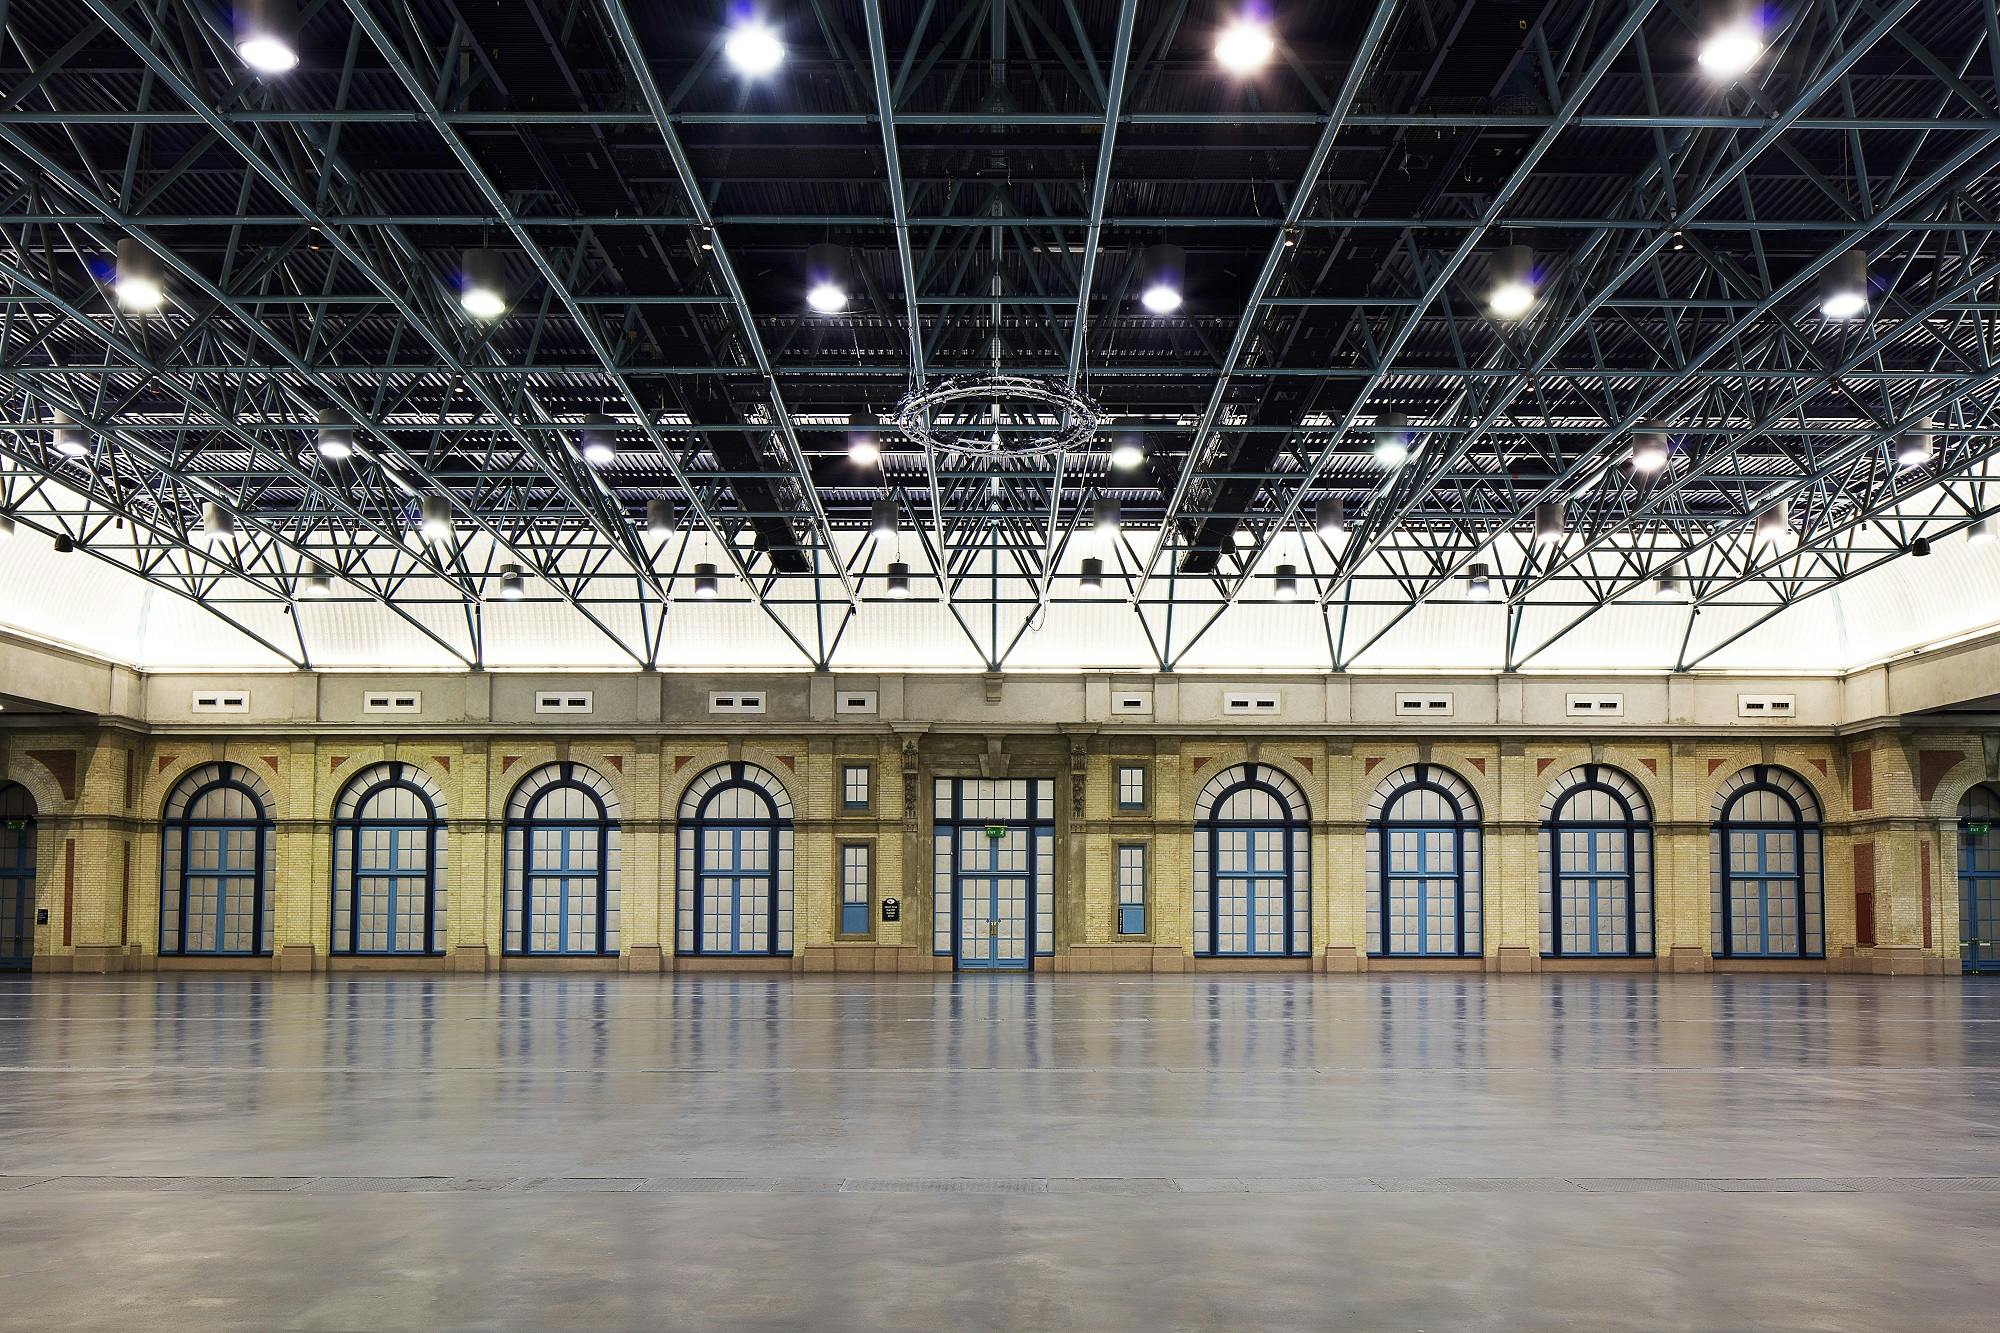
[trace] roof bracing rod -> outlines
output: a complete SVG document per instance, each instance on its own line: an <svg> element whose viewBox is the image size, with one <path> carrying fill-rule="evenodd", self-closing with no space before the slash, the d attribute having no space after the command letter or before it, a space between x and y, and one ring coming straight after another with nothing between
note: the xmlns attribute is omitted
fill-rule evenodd
<svg viewBox="0 0 2000 1333"><path fill-rule="evenodd" d="M154 382L166 386L191 409L200 406L180 388L176 374L152 362L135 347L113 334L25 272L0 259L0 277L41 296L68 316L72 326L88 330L105 348L147 373ZM270 454L290 480L348 513L352 520L382 536L386 549L397 550L465 594L471 590L460 586L448 571L432 562L427 553L411 553L375 521L285 458L280 451L270 450ZM461 661L467 661L465 653L436 634L433 629L397 606L392 598L349 577L348 581L390 610ZM171 475L174 461L156 452L141 432L121 431L120 442L125 449L144 455L151 466ZM245 443L254 453L266 452L263 440L233 423L217 422L211 428ZM247 507L237 513L239 519L271 533L277 540L288 541L279 529L265 523L258 513ZM38 397L48 398L47 393L7 373L8 379ZM70 405L71 415L88 424L80 405ZM106 428L101 425L94 427L101 436Z"/></svg>
<svg viewBox="0 0 2000 1333"><path fill-rule="evenodd" d="M833 565L850 606L858 594L845 561L841 559L827 516L747 296L712 215L704 193L622 0L602 0L602 8L627 62L629 73L644 101L670 157L696 223L712 247L711 258L737 312L745 342L765 386L771 412L780 439L799 480L808 517ZM363 0L349 0L350 5L359 8Z"/></svg>
<svg viewBox="0 0 2000 1333"><path fill-rule="evenodd" d="M1661 406L1692 374L1729 347L1763 314L1828 264L1840 251L1825 253L1773 296L1755 305L1699 355L1677 369L1673 379L1646 398L1550 484L1525 493L1512 522L1532 512L1538 503L1560 494L1579 477L1606 466L1606 456L1621 445L1627 433ZM1802 90L1784 113L1768 122L1763 132L1694 196L1677 207L1677 213L1691 217L1716 200L1866 54L1919 0L1901 0ZM1668 245L1672 227L1664 226L1574 312L1533 361L1503 391L1481 420L1457 438L1443 463L1429 473L1432 477L1463 460L1473 443L1490 431L1520 394L1542 374L1606 301ZM1343 562L1364 560L1397 517L1389 513L1357 535ZM1478 552L1463 552L1432 580L1435 587L1459 572ZM1294 511L1332 450L1321 453L1292 499ZM1429 482L1418 478L1404 496L1404 510L1426 498ZM1884 211L1863 233L1872 233L1891 215ZM1930 179L1925 194L1950 174Z"/></svg>
<svg viewBox="0 0 2000 1333"><path fill-rule="evenodd" d="M1379 0L1356 50L1300 181L1249 294L1244 309L1177 478L1161 524L1161 539L1149 552L1130 599L1135 605L1146 591L1161 553L1170 545L1169 536L1184 503L1201 458L1215 432L1231 378L1262 323L1263 299L1270 289L1293 239L1292 231L1308 209L1333 151L1335 140L1342 131L1394 11L1397 0ZM1648 8L1653 0L1641 0Z"/></svg>
<svg viewBox="0 0 2000 1333"><path fill-rule="evenodd" d="M888 190L893 214L893 230L905 307L905 327L909 352L908 374L912 389L923 390L927 378L914 257L893 112L893 94L879 0L866 0L863 6L873 87L879 114ZM945 504L933 450L922 449L932 531L926 543L930 548L939 590L955 621L982 657L991 658L956 607L953 581L947 577L946 558Z"/></svg>
<svg viewBox="0 0 2000 1333"><path fill-rule="evenodd" d="M96 15L134 51L161 82L208 123L212 132L298 211L298 220L315 225L339 254L378 289L403 318L462 379L528 456L542 459L538 449L526 434L513 428L510 415L468 371L446 343L346 237L328 221L280 170L265 160L230 128L187 81L105 0L86 0ZM411 470L428 477L428 471L302 360L285 343L200 272L159 241L142 222L102 198L94 187L79 181L2 124L0 136L38 164L72 194L141 241L276 350L294 372L311 381L356 423L368 429ZM568 603L640 665L649 663L559 582L552 582ZM549 478L582 510L592 508L556 468L548 468ZM512 545L477 512L469 516L504 548ZM450 490L439 486L439 494L451 502Z"/></svg>
<svg viewBox="0 0 2000 1333"><path fill-rule="evenodd" d="M1478 222L1468 229L1433 276L1387 343L1375 355L1375 367L1363 382L1337 425L1326 428L1327 441L1302 475L1269 530L1283 530L1297 512L1307 490L1353 428L1375 389L1391 374L1394 361L1490 229L1501 224L1510 203L1615 64L1654 8L1657 0L1636 0L1564 97L1563 102L1482 212ZM1241 591L1264 548L1261 538L1226 598L1232 601ZM1330 599L1337 582L1323 595Z"/></svg>
<svg viewBox="0 0 2000 1333"><path fill-rule="evenodd" d="M455 128L448 124L420 78L363 0L348 0L349 11L373 42L426 119L458 161L472 183L562 305L600 364L601 372L615 385L652 447L659 452L716 537L719 546L769 616L807 659L824 666L764 599L748 569L706 506L700 503L647 406L638 397L591 317L527 229L519 224L505 200ZM606 535L647 585L666 603L668 597L632 518L622 505L616 505ZM774 416L813 498L811 505L821 543L831 550L831 536L781 401L776 398L775 380L771 380ZM768 376L768 362L759 361ZM723 255L717 240L717 257Z"/></svg>

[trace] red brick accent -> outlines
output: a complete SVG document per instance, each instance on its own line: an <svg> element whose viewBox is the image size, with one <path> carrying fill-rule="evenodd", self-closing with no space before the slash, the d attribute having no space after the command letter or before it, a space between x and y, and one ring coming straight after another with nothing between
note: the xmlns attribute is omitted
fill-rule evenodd
<svg viewBox="0 0 2000 1333"><path fill-rule="evenodd" d="M520 756L516 755L504 755L501 761L501 772L505 773L519 760Z"/></svg>
<svg viewBox="0 0 2000 1333"><path fill-rule="evenodd" d="M1654 775L1658 776L1658 759L1650 757L1643 757L1638 761L1644 766Z"/></svg>
<svg viewBox="0 0 2000 1333"><path fill-rule="evenodd" d="M796 772L796 760L795 756L789 755L778 755L778 760L786 765L789 770Z"/></svg>
<svg viewBox="0 0 2000 1333"><path fill-rule="evenodd" d="M1309 756L1294 756L1295 761L1301 765L1309 773L1316 771L1314 767L1315 762L1313 758Z"/></svg>
<svg viewBox="0 0 2000 1333"><path fill-rule="evenodd" d="M1721 758L1711 757L1708 761L1708 772L1711 777L1726 761Z"/></svg>
<svg viewBox="0 0 2000 1333"><path fill-rule="evenodd" d="M163 754L157 757L157 772L162 773L168 770L177 759L177 755L171 754Z"/></svg>
<svg viewBox="0 0 2000 1333"><path fill-rule="evenodd" d="M1487 767L1485 759L1477 757L1468 757L1467 762L1474 767L1484 775L1487 771Z"/></svg>
<svg viewBox="0 0 2000 1333"><path fill-rule="evenodd" d="M65 800L71 801L75 799L77 775L77 753L73 750L30 750L25 752L29 758L34 759L50 772L55 779Z"/></svg>
<svg viewBox="0 0 2000 1333"><path fill-rule="evenodd" d="M1934 750L1919 750L1919 798L1926 801L1933 799L1937 787L1941 781L1965 756L1962 751Z"/></svg>
<svg viewBox="0 0 2000 1333"><path fill-rule="evenodd" d="M344 755L336 755L329 758L329 772L336 772L348 760L350 756Z"/></svg>
<svg viewBox="0 0 2000 1333"><path fill-rule="evenodd" d="M1198 773L1202 767L1208 763L1210 757L1206 756L1197 757L1192 760L1191 769L1191 773Z"/></svg>
<svg viewBox="0 0 2000 1333"><path fill-rule="evenodd" d="M1872 750L1858 750L1849 755L1849 780L1852 808L1858 811L1873 809L1872 772Z"/></svg>
<svg viewBox="0 0 2000 1333"><path fill-rule="evenodd" d="M1538 778L1554 761L1553 757L1542 757L1537 760L1537 766L1536 771Z"/></svg>
<svg viewBox="0 0 2000 1333"><path fill-rule="evenodd" d="M1932 907L1932 880L1931 847L1927 841L1920 845L1922 928L1922 944L1925 949L1933 948Z"/></svg>
<svg viewBox="0 0 2000 1333"><path fill-rule="evenodd" d="M451 766L452 762L450 756L438 755L432 755L431 758L441 769L447 773L451 772Z"/></svg>
<svg viewBox="0 0 2000 1333"><path fill-rule="evenodd" d="M281 775L281 766L279 757L272 755L261 756L263 762L273 771L274 775Z"/></svg>
<svg viewBox="0 0 2000 1333"><path fill-rule="evenodd" d="M1371 756L1364 759L1364 775L1370 774L1384 760L1379 756Z"/></svg>
<svg viewBox="0 0 2000 1333"><path fill-rule="evenodd" d="M1856 930L1856 942L1858 946L1873 947L1876 942L1875 902L1876 876L1875 845L1871 840L1854 843L1853 879L1854 883Z"/></svg>
<svg viewBox="0 0 2000 1333"><path fill-rule="evenodd" d="M606 755L606 761L618 771L623 773L623 759L621 755Z"/></svg>
<svg viewBox="0 0 2000 1333"><path fill-rule="evenodd" d="M686 764L690 762L691 757L684 755L677 755L674 760L673 768L675 772L679 772Z"/></svg>
<svg viewBox="0 0 2000 1333"><path fill-rule="evenodd" d="M1825 776L1830 775L1829 763L1825 758L1815 757L1810 762Z"/></svg>

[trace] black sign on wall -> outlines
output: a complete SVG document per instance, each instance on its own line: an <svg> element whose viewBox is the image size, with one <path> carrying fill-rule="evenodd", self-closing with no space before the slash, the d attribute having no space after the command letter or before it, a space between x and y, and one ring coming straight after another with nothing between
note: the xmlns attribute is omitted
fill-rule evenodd
<svg viewBox="0 0 2000 1333"><path fill-rule="evenodd" d="M900 918L900 903L898 899L892 897L883 899L881 903L881 921L886 922L897 922Z"/></svg>

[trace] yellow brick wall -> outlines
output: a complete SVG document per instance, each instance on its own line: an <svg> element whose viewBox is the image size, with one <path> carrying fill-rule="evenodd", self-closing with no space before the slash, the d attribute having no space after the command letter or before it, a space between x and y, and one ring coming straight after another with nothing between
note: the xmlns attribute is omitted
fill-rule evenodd
<svg viewBox="0 0 2000 1333"><path fill-rule="evenodd" d="M510 792L539 765L566 759L595 768L619 795L623 843L620 949L625 967L675 967L675 820L687 784L713 765L739 759L771 771L793 796L796 969L932 970L930 793L933 776L977 774L993 754L983 738L851 733L744 738L495 736L456 740L338 735L147 737L112 731L10 731L0 745L0 771L30 790L39 806L37 906L50 914L36 937L37 966L108 968L152 965L158 950L159 812L170 788L194 767L223 759L246 767L271 789L275 824L273 958L242 966L326 967L333 849L329 816L343 787L372 765L392 759L424 769L444 793L449 821L447 958L419 965L485 968L502 960L503 825ZM1449 767L1478 795L1485 838L1484 949L1487 967L1542 968L1537 827L1548 784L1569 768L1592 761L1621 768L1647 793L1654 819L1657 966L1694 969L1710 967L1709 818L1717 786L1748 764L1777 763L1802 777L1823 803L1827 968L1951 971L1957 959L1956 802L1986 772L1978 735L1878 733L1851 741L1622 738L1602 745L1511 740L1112 734L1007 741L1012 775L1054 778L1057 810L1057 948L1061 966L1174 966L1191 953L1193 806L1202 786L1228 767L1251 761L1283 769L1311 803L1313 966L1370 967L1363 885L1366 807L1377 782L1418 760ZM868 934L840 935L838 848L856 840L871 846L873 883ZM1117 932L1115 848L1130 841L1148 849L1148 930L1140 937ZM1855 845L1874 848L1876 946L1856 946ZM1147 808L1134 813L1117 808L1116 770L1127 763L1147 769ZM842 767L856 762L872 768L869 808L842 807ZM904 742L919 745L915 810L905 811ZM1072 743L1083 779L1083 814L1072 813ZM901 920L881 921L882 899L899 899ZM1859 798L1850 788L1858 753L1867 772Z"/></svg>

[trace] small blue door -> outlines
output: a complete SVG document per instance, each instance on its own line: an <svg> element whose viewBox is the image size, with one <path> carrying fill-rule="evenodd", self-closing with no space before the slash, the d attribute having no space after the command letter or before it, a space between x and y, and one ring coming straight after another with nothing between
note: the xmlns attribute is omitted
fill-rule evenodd
<svg viewBox="0 0 2000 1333"><path fill-rule="evenodd" d="M980 970L1028 969L1030 944L1027 829L1009 828L996 838L983 828L960 829L959 866L957 893L959 967Z"/></svg>
<svg viewBox="0 0 2000 1333"><path fill-rule="evenodd" d="M2000 794L1982 786L1968 792L1959 810L1960 881L1961 891L1960 931L1963 968L1967 972L2000 972L2000 827Z"/></svg>
<svg viewBox="0 0 2000 1333"><path fill-rule="evenodd" d="M26 789L14 784L0 782L0 969L18 969L30 967L34 946L36 820L32 799Z"/></svg>

